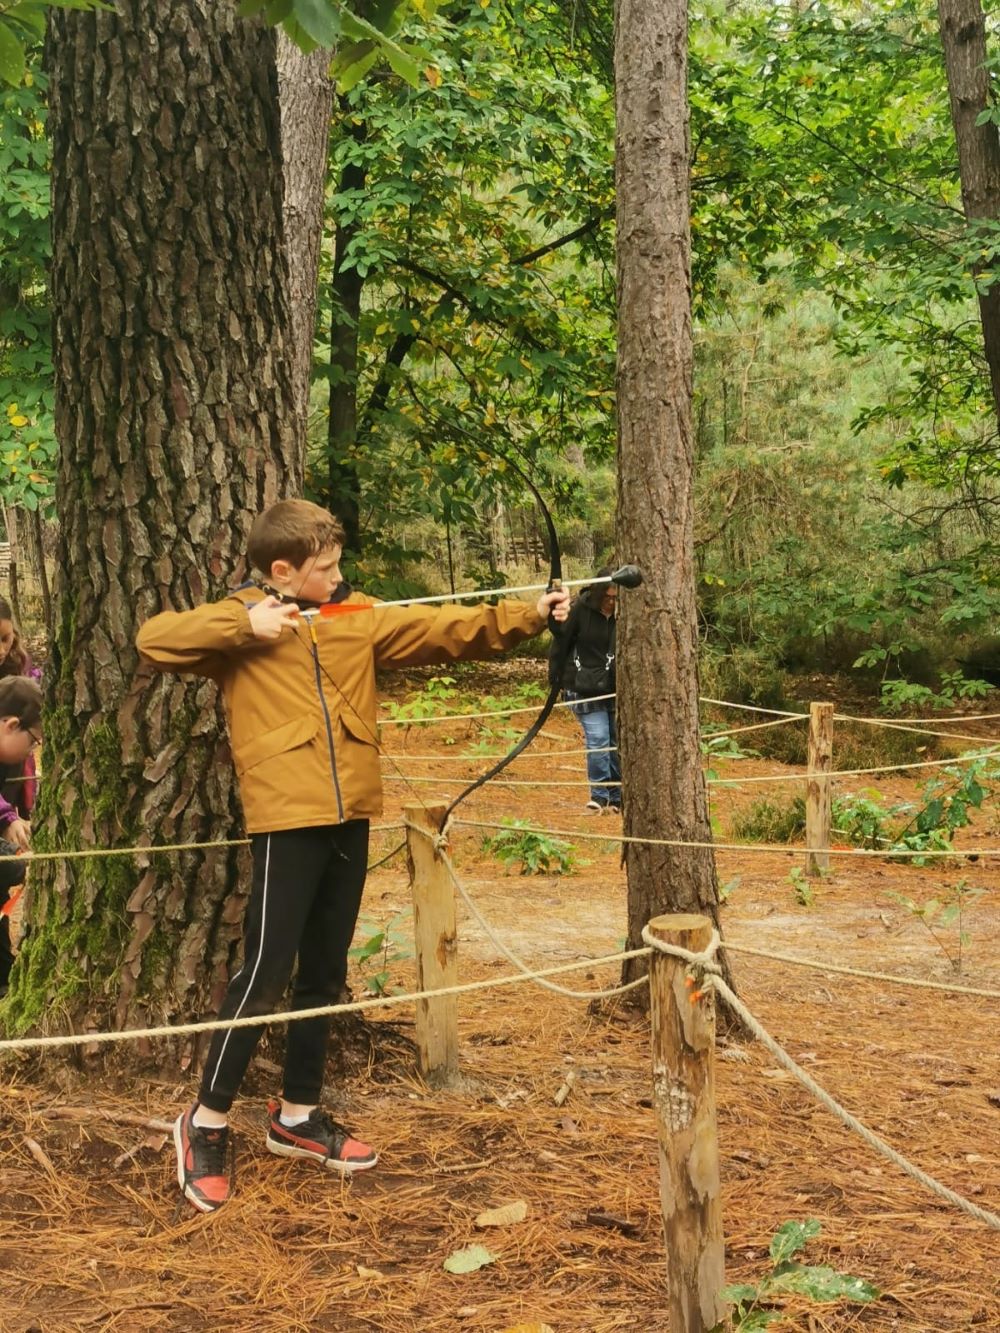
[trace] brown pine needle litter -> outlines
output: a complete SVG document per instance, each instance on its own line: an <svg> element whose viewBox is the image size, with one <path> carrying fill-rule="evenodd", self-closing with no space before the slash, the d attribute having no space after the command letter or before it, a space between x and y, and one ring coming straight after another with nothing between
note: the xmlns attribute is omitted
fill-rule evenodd
<svg viewBox="0 0 1000 1333"><path fill-rule="evenodd" d="M462 1085L449 1091L429 1091L414 1071L409 1007L345 1026L348 1047L331 1063L332 1111L381 1152L379 1166L352 1181L265 1152L266 1096L276 1092L280 1037L263 1049L236 1110L238 1192L221 1213L205 1218L178 1201L173 1146L162 1129L196 1094L196 1080L169 1067L138 1074L122 1052L73 1068L65 1058L7 1058L0 1065L0 1263L4 1276L2 1333L467 1333L548 1326L556 1333L632 1333L669 1328L647 1020L619 1002L593 1013L585 1003L522 986L472 993L459 1001ZM721 1043L716 1064L727 1281L758 1283L770 1269L767 1245L781 1222L816 1217L823 1230L799 1258L874 1281L883 1296L868 1306L783 1304L791 1333L892 1330L908 1333L1000 1330L1000 1236L932 1196L872 1153L756 1047ZM819 1083L916 1164L985 1208L1000 1209L1000 1016L996 1002L790 968L762 958L731 956L742 999ZM909 867L882 861L846 863L816 886L817 906L797 905L786 858L719 856L720 881L742 876L723 913L732 941L932 980L1000 987L996 947L1000 866ZM507 875L470 831L453 839L457 870L509 946L539 966L616 951L624 933L624 881L615 844L578 843L578 873L559 877ZM987 891L971 911L962 973L956 976L926 931L886 895L890 889L924 901L964 874ZM408 905L405 865L400 857L371 878L362 917L381 925ZM532 824L593 830L576 794L540 789L529 797ZM461 980L509 973L479 929L460 912ZM498 789L476 795L472 818L528 817L524 793ZM449 1254L481 1244L496 1258L478 1271L452 1275L442 1267ZM521 1222L479 1230L477 1216L521 1200L528 1206ZM715 805L724 821L760 793L726 788ZM984 811L962 845L995 845L1000 833ZM570 984L598 988L618 980L609 967L572 974ZM891 799L914 798L918 782L895 775L879 787ZM776 770L774 760L713 765L727 776ZM392 985L415 989L415 970L410 959L392 966ZM572 720L551 723L563 749L576 737ZM541 751L518 771L543 778L547 764ZM417 798L394 790L386 819Z"/></svg>

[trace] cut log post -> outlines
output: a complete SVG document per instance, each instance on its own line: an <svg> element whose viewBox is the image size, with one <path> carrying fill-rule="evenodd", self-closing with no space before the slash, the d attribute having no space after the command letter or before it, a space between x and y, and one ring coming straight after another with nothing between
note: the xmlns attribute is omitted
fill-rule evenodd
<svg viewBox="0 0 1000 1333"><path fill-rule="evenodd" d="M715 996L710 988L702 992L684 960L653 950L650 973L653 1098L660 1152L661 1202L667 1253L668 1307L670 1333L708 1333L724 1320L729 1309L719 1295L724 1285L724 1256L714 1082ZM702 915L667 915L652 919L648 928L655 937L693 952L700 952L711 942L712 920Z"/></svg>
<svg viewBox="0 0 1000 1333"><path fill-rule="evenodd" d="M830 862L832 808L831 783L834 707L833 703L811 703L810 708L806 803L806 875L817 876L828 870Z"/></svg>
<svg viewBox="0 0 1000 1333"><path fill-rule="evenodd" d="M444 803L419 807L409 806L403 811L407 823L417 828L407 828L407 850L413 902L417 987L421 991L458 985L456 910L453 884L434 842L447 808ZM430 1084L441 1087L453 1082L458 1075L458 1003L456 995L416 1001L415 1028L420 1072Z"/></svg>

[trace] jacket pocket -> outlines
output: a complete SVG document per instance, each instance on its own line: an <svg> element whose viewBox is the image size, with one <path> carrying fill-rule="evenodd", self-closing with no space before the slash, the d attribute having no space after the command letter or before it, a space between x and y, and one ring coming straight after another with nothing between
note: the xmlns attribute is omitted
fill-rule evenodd
<svg viewBox="0 0 1000 1333"><path fill-rule="evenodd" d="M319 719L311 715L298 718L257 736L233 749L234 764L237 774L241 775L261 763L309 743L316 737L320 727Z"/></svg>
<svg viewBox="0 0 1000 1333"><path fill-rule="evenodd" d="M370 723L344 709L339 716L340 722L344 729L353 740L378 748L379 744L377 728L377 723Z"/></svg>

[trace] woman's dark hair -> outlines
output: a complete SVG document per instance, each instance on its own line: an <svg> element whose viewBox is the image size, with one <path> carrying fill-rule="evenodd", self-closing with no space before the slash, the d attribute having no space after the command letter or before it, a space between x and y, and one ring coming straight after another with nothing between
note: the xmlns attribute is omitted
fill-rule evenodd
<svg viewBox="0 0 1000 1333"><path fill-rule="evenodd" d="M18 628L14 620L12 608L6 599L0 598L0 621L10 620L13 630L13 638L11 647L6 657L0 664L0 677L21 676L26 668L28 661L27 654L21 644Z"/></svg>
<svg viewBox="0 0 1000 1333"><path fill-rule="evenodd" d="M22 730L32 730L37 728L41 720L42 698L41 690L36 682L28 677L18 676L6 676L0 680L0 718L16 717Z"/></svg>
<svg viewBox="0 0 1000 1333"><path fill-rule="evenodd" d="M605 582L587 585L581 592L581 596L585 598L591 606L598 608L606 590L609 585ZM595 579L608 579L613 572L610 566L606 566L599 569L595 575Z"/></svg>

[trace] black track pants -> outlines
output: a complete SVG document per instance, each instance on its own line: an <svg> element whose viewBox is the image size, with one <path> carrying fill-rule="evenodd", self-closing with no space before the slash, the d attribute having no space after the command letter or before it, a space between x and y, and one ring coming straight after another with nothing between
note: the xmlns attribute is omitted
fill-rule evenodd
<svg viewBox="0 0 1000 1333"><path fill-rule="evenodd" d="M253 877L245 924L243 964L231 981L219 1015L221 1019L265 1014L285 1008L304 1009L335 1003L346 981L348 949L353 936L365 881L369 839L367 819L340 824L252 835ZM199 1101L206 1107L224 1113L231 1107L264 1027L247 1027L215 1032L204 1067ZM288 1024L283 1092L285 1100L307 1105L318 1104L322 1087L330 1019L314 1018ZM298 962L290 1006L283 1002L297 956Z"/></svg>

